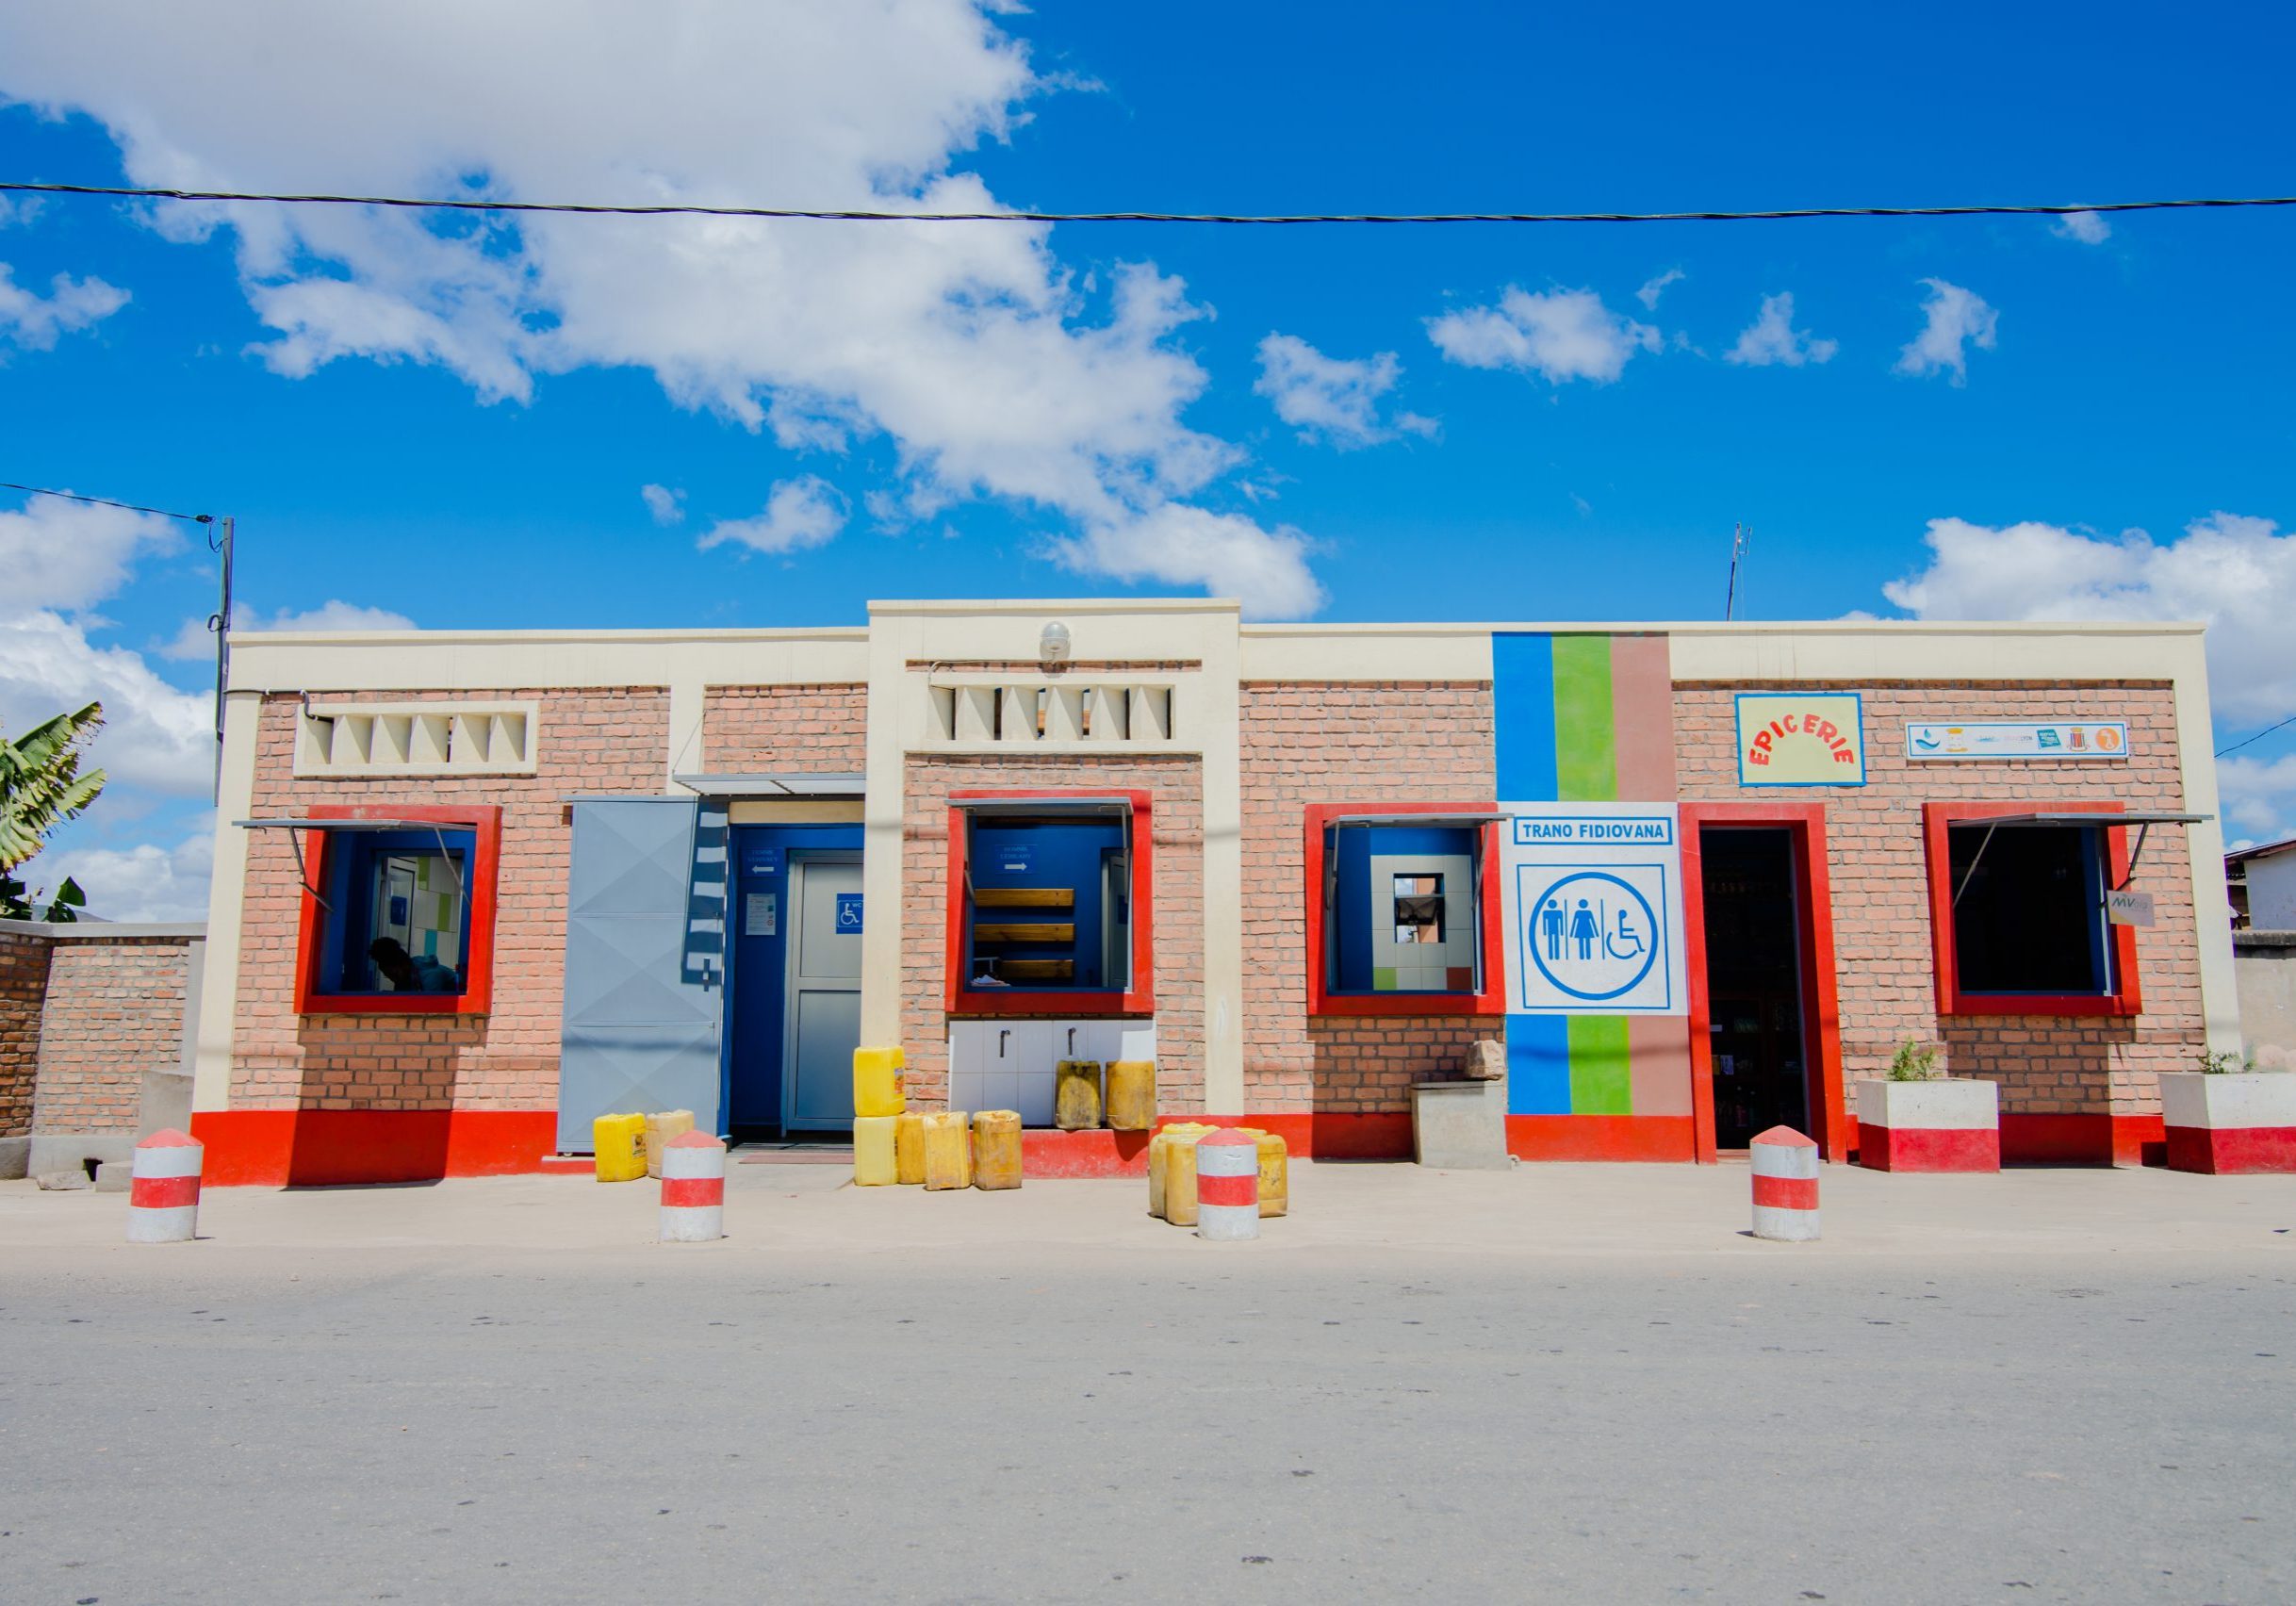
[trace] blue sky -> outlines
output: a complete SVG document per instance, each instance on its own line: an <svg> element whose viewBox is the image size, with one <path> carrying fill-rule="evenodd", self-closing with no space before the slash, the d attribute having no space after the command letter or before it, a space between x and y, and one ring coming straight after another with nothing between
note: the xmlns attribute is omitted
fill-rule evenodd
<svg viewBox="0 0 2296 1606"><path fill-rule="evenodd" d="M471 236L471 225L159 215L103 201L17 205L0 227L0 477L238 517L242 618L383 609L429 627L855 622L866 597L1238 591L1269 616L1586 619L1715 616L1733 519L1757 532L1745 601L1751 615L2096 614L2220 617L2218 704L2227 740L2296 711L2292 486L2295 211L2125 216L2085 234L2027 219L1405 230L981 229L962 246L820 224L731 233L611 220ZM2156 8L1635 8L1054 5L984 19L963 4L606 7L587 19L528 4L408 7L392 25L248 0L190 19L93 5L0 25L0 172L46 179L440 191L463 182L532 200L675 195L776 205L943 192L1044 209L1655 209L2271 193L2288 188L2286 106L2274 74L2296 24L2260 5L2167 22ZM40 604L118 677L128 652L158 684L196 693L204 666L162 650L212 605L205 554L111 526L72 544L118 558L116 580L67 575ZM122 795L73 831L69 846L154 908L196 887L199 794L181 707L155 709ZM2296 729L2243 751L2228 837L2283 834L2296 817ZM27 667L35 632L0 659L0 718L21 728L72 675ZM1767 310L1790 344L1740 344ZM1943 317L1927 372L1905 352ZM15 538L57 540L32 507Z"/></svg>

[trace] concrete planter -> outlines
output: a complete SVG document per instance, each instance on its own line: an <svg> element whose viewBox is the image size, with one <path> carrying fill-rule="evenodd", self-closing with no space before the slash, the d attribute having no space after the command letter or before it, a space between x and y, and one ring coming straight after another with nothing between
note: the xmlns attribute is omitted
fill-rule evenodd
<svg viewBox="0 0 2296 1606"><path fill-rule="evenodd" d="M2195 1072L2160 1074L2168 1164L2172 1169L2215 1174L2296 1172L2296 1073L2203 1073Z"/></svg>
<svg viewBox="0 0 2296 1606"><path fill-rule="evenodd" d="M1919 1081L1869 1080L1858 1083L1859 1164L1869 1169L1904 1172L1997 1172L2000 1168L1997 1085L1990 1080L1943 1078Z"/></svg>
<svg viewBox="0 0 2296 1606"><path fill-rule="evenodd" d="M1417 1083L1413 1091L1413 1157L1419 1165L1446 1170L1505 1169L1510 1165L1505 1138L1506 1085L1503 1080L1457 1079Z"/></svg>

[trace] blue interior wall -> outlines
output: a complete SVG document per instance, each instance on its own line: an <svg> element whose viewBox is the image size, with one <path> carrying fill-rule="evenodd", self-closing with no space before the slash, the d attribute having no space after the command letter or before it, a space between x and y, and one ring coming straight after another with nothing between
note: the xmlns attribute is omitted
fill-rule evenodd
<svg viewBox="0 0 2296 1606"><path fill-rule="evenodd" d="M348 948L347 934L371 932L375 859L388 854L437 854L442 838L459 871L467 877L474 849L474 833L467 830L423 830L336 833L328 851L328 866L321 892L335 917L322 921L319 975L320 991L332 993L377 991L363 940L354 953ZM458 951L467 965L470 898L461 899L462 934Z"/></svg>
<svg viewBox="0 0 2296 1606"><path fill-rule="evenodd" d="M1389 901L1369 885L1369 860L1375 855L1466 856L1473 863L1474 833L1470 828L1370 826L1333 828L1326 835L1326 852L1337 865L1332 915L1337 924L1337 976L1333 991L1366 993L1373 991L1372 932L1390 911ZM1453 887L1447 878L1444 889L1446 924L1466 917L1472 907L1470 889Z"/></svg>
<svg viewBox="0 0 2296 1606"><path fill-rule="evenodd" d="M1069 945L995 945L991 951L1000 958L1072 959L1075 966L1073 986L1081 989L1121 989L1127 978L1101 976L1102 867L1106 854L1123 847L1124 827L1119 819L1098 819L1033 824L982 819L970 826L968 869L974 888L1067 888L1074 891L1074 940ZM992 924L1043 923L1072 919L1071 914L1052 910L995 908L979 916ZM971 926L967 926L968 974L971 960ZM1059 985L1031 982L1030 989Z"/></svg>
<svg viewBox="0 0 2296 1606"><path fill-rule="evenodd" d="M727 1046L723 1107L732 1125L779 1127L781 1121L787 947L792 919L789 869L792 856L821 850L861 851L863 827L855 825L799 826L744 825L732 827L733 893L730 922ZM768 892L776 898L777 917L774 936L751 935L746 919L748 893Z"/></svg>

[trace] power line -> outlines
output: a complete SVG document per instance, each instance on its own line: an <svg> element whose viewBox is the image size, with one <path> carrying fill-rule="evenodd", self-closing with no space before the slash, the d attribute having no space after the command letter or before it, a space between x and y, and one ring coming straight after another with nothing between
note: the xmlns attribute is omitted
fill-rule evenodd
<svg viewBox="0 0 2296 1606"><path fill-rule="evenodd" d="M1846 218L1939 218L1986 216L2059 216L2183 209L2296 206L2296 196L2164 199L2063 205L1971 205L1914 206L1828 206L1747 210L1550 213L1517 212L1256 214L1131 211L990 211L926 212L675 204L643 205L550 203L464 198L298 194L0 181L0 192L187 202L230 202L304 205L348 205L482 213L534 213L648 217L681 216L816 221L1058 223L1110 222L1236 225L1713 222Z"/></svg>
<svg viewBox="0 0 2296 1606"><path fill-rule="evenodd" d="M205 525L212 524L214 516L204 514L188 514L62 491L0 481L0 488L21 491L92 505L106 506Z"/></svg>
<svg viewBox="0 0 2296 1606"><path fill-rule="evenodd" d="M2239 742L2217 751L2213 756L2220 758L2261 740L2265 737L2291 724L2296 724L2296 714L2292 714Z"/></svg>

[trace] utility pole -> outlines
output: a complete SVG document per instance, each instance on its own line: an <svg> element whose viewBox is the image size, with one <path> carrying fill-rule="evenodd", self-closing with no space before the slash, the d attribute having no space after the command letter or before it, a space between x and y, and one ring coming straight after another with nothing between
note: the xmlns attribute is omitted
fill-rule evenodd
<svg viewBox="0 0 2296 1606"><path fill-rule="evenodd" d="M235 518L224 515L215 526L208 539L209 549L220 556L220 589L219 609L208 620L208 628L216 636L216 676L214 698L214 729L216 745L214 789L216 797L220 802L220 792L230 646L229 638L233 601Z"/></svg>
<svg viewBox="0 0 2296 1606"><path fill-rule="evenodd" d="M1733 619L1740 568L1743 559L1750 549L1751 530L1741 522L1734 522L1728 591L1726 598L1725 622Z"/></svg>

